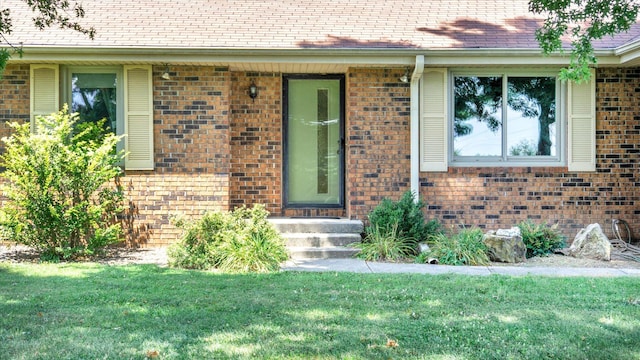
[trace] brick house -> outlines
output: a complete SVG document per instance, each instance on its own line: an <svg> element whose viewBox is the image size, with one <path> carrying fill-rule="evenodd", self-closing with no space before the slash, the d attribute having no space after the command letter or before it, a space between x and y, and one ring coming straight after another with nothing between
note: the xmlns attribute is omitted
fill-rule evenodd
<svg viewBox="0 0 640 360"><path fill-rule="evenodd" d="M596 44L599 65L591 82L579 85L560 82L556 73L569 60L562 56L542 57L533 34L541 19L527 12L527 0L465 1L440 0L419 2L408 0L318 2L309 0L255 1L140 1L107 0L86 4L87 15L83 23L98 30L94 41L74 32L55 29L37 31L30 22L32 15L20 0L10 0L2 5L11 8L15 28L7 40L24 45L24 57L11 59L0 83L0 137L9 135L8 121L28 122L36 115L54 112L65 102L80 112L99 107L107 113L114 132L126 135L125 184L137 214L136 226L141 244L162 245L175 241L178 232L168 220L174 214L197 215L208 209L232 209L243 204L263 203L273 216L365 218L384 196L396 199L406 190L416 191L427 203L426 218L435 218L447 225L474 225L489 229L509 227L524 219L557 223L569 238L589 223L598 222L608 231L613 218L626 219L634 230L640 228L640 211L635 187L640 181L640 60L640 28Z"/></svg>

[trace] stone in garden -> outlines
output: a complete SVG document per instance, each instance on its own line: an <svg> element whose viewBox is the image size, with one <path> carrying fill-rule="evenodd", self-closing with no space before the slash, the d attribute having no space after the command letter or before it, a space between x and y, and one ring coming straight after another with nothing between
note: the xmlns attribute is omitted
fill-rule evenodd
<svg viewBox="0 0 640 360"><path fill-rule="evenodd" d="M429 253L431 250L427 243L419 243L418 245L420 254L427 253ZM426 262L428 264L434 264L434 265L439 263L439 260L436 258L428 258Z"/></svg>
<svg viewBox="0 0 640 360"><path fill-rule="evenodd" d="M496 231L490 231L483 236L483 243L488 247L489 257L491 261L510 263L517 263L526 261L526 246L523 242L519 227L513 227L510 229L500 229Z"/></svg>
<svg viewBox="0 0 640 360"><path fill-rule="evenodd" d="M603 232L599 224L595 223L589 225L585 228L579 231L568 250L568 255L573 257L607 261L611 261L611 244L607 236Z"/></svg>
<svg viewBox="0 0 640 360"><path fill-rule="evenodd" d="M430 252L430 247L425 243L420 243L418 244L419 248L419 252L421 253L425 253Z"/></svg>

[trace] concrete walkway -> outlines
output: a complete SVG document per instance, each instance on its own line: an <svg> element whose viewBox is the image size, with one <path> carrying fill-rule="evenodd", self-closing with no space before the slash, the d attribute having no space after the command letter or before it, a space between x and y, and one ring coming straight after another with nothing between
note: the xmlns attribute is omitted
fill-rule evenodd
<svg viewBox="0 0 640 360"><path fill-rule="evenodd" d="M427 274L456 274L482 276L492 275L525 276L529 275L540 276L554 276L573 277L577 276L588 277L597 277L640 276L640 269L593 268L549 267L496 266L459 266L416 264L370 262L357 259L306 259L302 260L290 260L281 268L286 271L338 272L369 273L404 273Z"/></svg>

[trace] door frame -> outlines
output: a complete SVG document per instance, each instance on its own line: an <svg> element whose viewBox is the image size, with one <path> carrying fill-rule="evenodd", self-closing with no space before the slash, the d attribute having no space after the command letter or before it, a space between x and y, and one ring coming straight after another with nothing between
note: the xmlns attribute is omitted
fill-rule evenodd
<svg viewBox="0 0 640 360"><path fill-rule="evenodd" d="M345 123L346 119L345 114L345 74L282 74L282 100L283 152L283 192L282 197L283 203L283 207L292 209L301 208L339 208L343 209L345 206ZM338 193L339 199L337 204L290 204L288 200L289 186L289 177L288 173L289 167L288 155L289 145L288 141L289 137L288 123L289 105L289 80L306 80L339 80L340 94L340 107L339 111L340 117L340 127L339 125L340 137L339 167L338 171L339 183Z"/></svg>

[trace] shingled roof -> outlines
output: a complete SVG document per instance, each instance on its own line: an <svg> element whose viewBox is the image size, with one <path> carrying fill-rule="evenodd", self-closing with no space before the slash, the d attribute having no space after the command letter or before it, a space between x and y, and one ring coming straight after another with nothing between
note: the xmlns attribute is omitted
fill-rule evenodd
<svg viewBox="0 0 640 360"><path fill-rule="evenodd" d="M11 8L15 31L7 39L25 46L119 48L270 49L276 50L305 48L334 49L538 49L534 34L542 19L528 12L528 0L431 0L427 1L405 0L265 0L257 1L235 0L117 0L83 1L87 16L81 23L97 28L95 40L69 30L50 29L38 31L29 20L34 16L21 0L3 0L1 6ZM600 49L613 49L632 41L640 36L640 27L635 27L628 33L600 41L595 45Z"/></svg>

